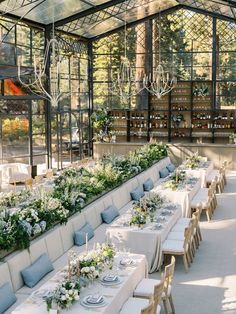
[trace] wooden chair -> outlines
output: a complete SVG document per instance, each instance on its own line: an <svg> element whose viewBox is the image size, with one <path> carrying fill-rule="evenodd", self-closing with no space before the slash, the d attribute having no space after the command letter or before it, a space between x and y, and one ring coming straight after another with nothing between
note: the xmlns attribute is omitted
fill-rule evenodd
<svg viewBox="0 0 236 314"><path fill-rule="evenodd" d="M25 182L25 185L26 189L32 189L33 187L33 180L31 177L29 180L28 178Z"/></svg>
<svg viewBox="0 0 236 314"><path fill-rule="evenodd" d="M201 209L205 211L207 216L208 221L210 221L212 217L214 200L214 196L211 187L207 188L200 188L191 201L191 209L193 213L197 208L201 207Z"/></svg>
<svg viewBox="0 0 236 314"><path fill-rule="evenodd" d="M163 279L159 280L145 278L138 284L134 292L135 297L148 299L153 298L155 306L155 310L157 314L160 313L161 308L160 305L160 295L162 289L161 300L163 301L165 312L167 314L169 313L168 308L168 303L170 304L172 311L172 313L176 313L175 312L171 290L172 290L172 282L174 274L175 263L175 259L172 255L171 262L169 265L165 266L165 269Z"/></svg>
<svg viewBox="0 0 236 314"><path fill-rule="evenodd" d="M52 178L53 176L53 170L52 169L48 169L46 173L46 178Z"/></svg>
<svg viewBox="0 0 236 314"><path fill-rule="evenodd" d="M37 184L41 183L43 179L43 175L39 175L35 176L34 180L35 178L35 183Z"/></svg>
<svg viewBox="0 0 236 314"><path fill-rule="evenodd" d="M163 293L165 293L164 289L165 279L163 276L160 283L154 286L154 294L153 298L154 304L154 312L155 314L159 314L161 311L161 304ZM173 301L172 302L173 304Z"/></svg>
<svg viewBox="0 0 236 314"><path fill-rule="evenodd" d="M141 314L156 314L155 309L154 310L155 306L153 300L147 307L141 310Z"/></svg>
<svg viewBox="0 0 236 314"><path fill-rule="evenodd" d="M212 190L213 195L212 202L213 212L217 206L217 199L216 195L217 185L217 177L215 177L212 181L210 186Z"/></svg>
<svg viewBox="0 0 236 314"><path fill-rule="evenodd" d="M182 256L185 270L187 273L193 259L192 254L190 249L191 245L192 227L187 227L189 228L185 228L184 235L184 239L183 241L177 240L165 240L162 247L162 252L163 256L167 255Z"/></svg>
<svg viewBox="0 0 236 314"><path fill-rule="evenodd" d="M140 298L130 297L129 297L125 303L123 305L119 313L120 314L138 314L142 313L149 314L156 314L154 311L154 302L152 299L150 300Z"/></svg>
<svg viewBox="0 0 236 314"><path fill-rule="evenodd" d="M193 220L193 234L196 250L199 247L200 243L202 240L202 239L199 223L201 212L201 211L202 210L198 209L192 214Z"/></svg>
<svg viewBox="0 0 236 314"><path fill-rule="evenodd" d="M207 186L208 188L211 184L213 179L217 180L216 181L216 184L218 193L222 193L223 192L226 180L225 168L224 167L220 167L220 169L218 170L215 169L211 171L209 175L208 175L206 179Z"/></svg>

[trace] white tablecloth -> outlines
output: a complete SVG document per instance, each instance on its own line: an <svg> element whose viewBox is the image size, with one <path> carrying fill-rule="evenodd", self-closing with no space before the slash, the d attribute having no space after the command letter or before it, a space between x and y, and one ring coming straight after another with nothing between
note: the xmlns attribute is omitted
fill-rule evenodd
<svg viewBox="0 0 236 314"><path fill-rule="evenodd" d="M210 172L213 170L214 166L212 161L207 161L209 162L205 162L201 164L200 163L200 167L195 169L185 169L183 164L183 170L185 170L187 175L189 176L190 175L195 177L199 177L201 181L201 187L206 187L206 179Z"/></svg>
<svg viewBox="0 0 236 314"><path fill-rule="evenodd" d="M130 220L131 214L127 213L124 214L118 219L107 229L106 234L108 242L113 244L119 248L128 248L132 253L143 254L146 256L148 263L148 267L149 273L155 272L160 268L162 261L162 256L161 251L162 243L166 238L168 234L177 221L181 216L181 210L179 206L176 210L172 216L166 216L167 222L163 224L163 228L160 230L152 230L153 224L151 223L142 229L135 226L124 226L123 222Z"/></svg>
<svg viewBox="0 0 236 314"><path fill-rule="evenodd" d="M165 183L159 185L153 189L153 192L155 192L162 196L165 196L170 201L181 205L182 213L182 217L191 217L191 208L190 204L192 199L197 192L200 188L201 186L201 182L200 177L197 182L194 185L191 190L187 190L183 189L174 191L169 188L165 188Z"/></svg>
<svg viewBox="0 0 236 314"><path fill-rule="evenodd" d="M92 293L94 289L98 290L100 294L104 295L107 301L107 305L103 307L94 309L88 309L82 306L79 301L73 304L71 308L67 310L60 311L61 314L88 314L86 313L94 314L98 312L102 314L118 314L122 306L128 298L128 297L132 295L135 288L140 281L147 276L147 263L146 259L144 255L131 254L127 255L126 253L125 257L133 258L136 262L135 266L125 268L119 271L119 273L122 283L118 285L110 287L106 287L98 283L99 286L90 288L84 288L81 292L80 299ZM31 302L33 301L29 298L12 312L12 314L48 314L45 303L37 304ZM53 278L41 287L40 289L53 289L58 284L55 281L56 275L53 281ZM124 254L119 254L115 258L115 262L118 263L121 259Z"/></svg>

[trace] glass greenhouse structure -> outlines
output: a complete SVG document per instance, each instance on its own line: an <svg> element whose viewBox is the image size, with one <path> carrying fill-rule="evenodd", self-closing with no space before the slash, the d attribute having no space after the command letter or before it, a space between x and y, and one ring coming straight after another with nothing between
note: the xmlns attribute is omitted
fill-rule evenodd
<svg viewBox="0 0 236 314"><path fill-rule="evenodd" d="M90 117L93 112L100 108L105 108L113 121L110 129L116 133L117 141L146 142L155 137L165 142L195 142L202 137L209 143L227 143L229 136L235 129L236 81L236 2L219 0L206 1L202 0L137 0L88 1L80 0L21 0L9 1L5 0L0 2L0 36L1 40L0 53L0 155L1 163L14 162L24 162L34 166L44 163L51 167L52 161L56 163L58 168L62 168L64 162L72 162L92 155L94 133ZM149 77L155 72L159 57L166 70L175 73L177 81L174 89L160 99L142 87L144 76ZM129 60L135 86L140 90L136 93L132 91L127 99L122 99L114 86L114 77L117 73L124 54ZM40 81L41 87L36 83L41 68L44 74ZM46 51L47 43L52 39L57 42ZM54 72L56 61L59 73Z"/></svg>

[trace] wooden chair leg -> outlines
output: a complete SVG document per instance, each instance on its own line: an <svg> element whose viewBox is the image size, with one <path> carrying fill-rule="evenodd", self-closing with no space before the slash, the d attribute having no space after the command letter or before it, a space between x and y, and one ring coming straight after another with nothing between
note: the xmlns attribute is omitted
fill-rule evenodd
<svg viewBox="0 0 236 314"><path fill-rule="evenodd" d="M193 262L193 254L191 246L190 246L188 250L187 255L189 255L189 257L190 263L189 263L191 267L191 263Z"/></svg>
<svg viewBox="0 0 236 314"><path fill-rule="evenodd" d="M200 241L198 236L197 229L195 230L194 239L196 249L198 249L199 245L200 245Z"/></svg>
<svg viewBox="0 0 236 314"><path fill-rule="evenodd" d="M207 207L206 212L208 222L210 222L211 218L211 215L209 207L208 209Z"/></svg>
<svg viewBox="0 0 236 314"><path fill-rule="evenodd" d="M169 313L168 308L168 303L166 298L164 298L163 301L164 308L165 314L168 314Z"/></svg>
<svg viewBox="0 0 236 314"><path fill-rule="evenodd" d="M170 293L168 300L169 298L169 301L171 308L173 314L175 313L175 310L172 296Z"/></svg>
<svg viewBox="0 0 236 314"><path fill-rule="evenodd" d="M200 241L202 241L202 237L200 227L198 225L197 231Z"/></svg>
<svg viewBox="0 0 236 314"><path fill-rule="evenodd" d="M187 257L184 253L183 257L183 261L186 274L188 271L188 267L189 269Z"/></svg>
<svg viewBox="0 0 236 314"><path fill-rule="evenodd" d="M196 248L194 240L194 237L191 242L191 246L190 247L192 256L194 257L195 256Z"/></svg>

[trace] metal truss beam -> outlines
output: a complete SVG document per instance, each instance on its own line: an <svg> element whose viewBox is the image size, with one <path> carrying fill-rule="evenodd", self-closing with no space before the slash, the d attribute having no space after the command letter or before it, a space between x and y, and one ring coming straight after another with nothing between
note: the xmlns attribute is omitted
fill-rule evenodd
<svg viewBox="0 0 236 314"><path fill-rule="evenodd" d="M68 17L55 22L54 24L56 28L64 25L68 23L87 16L98 12L108 8L115 5L125 2L127 0L111 0L113 1L109 1L100 5L95 6L83 11Z"/></svg>

